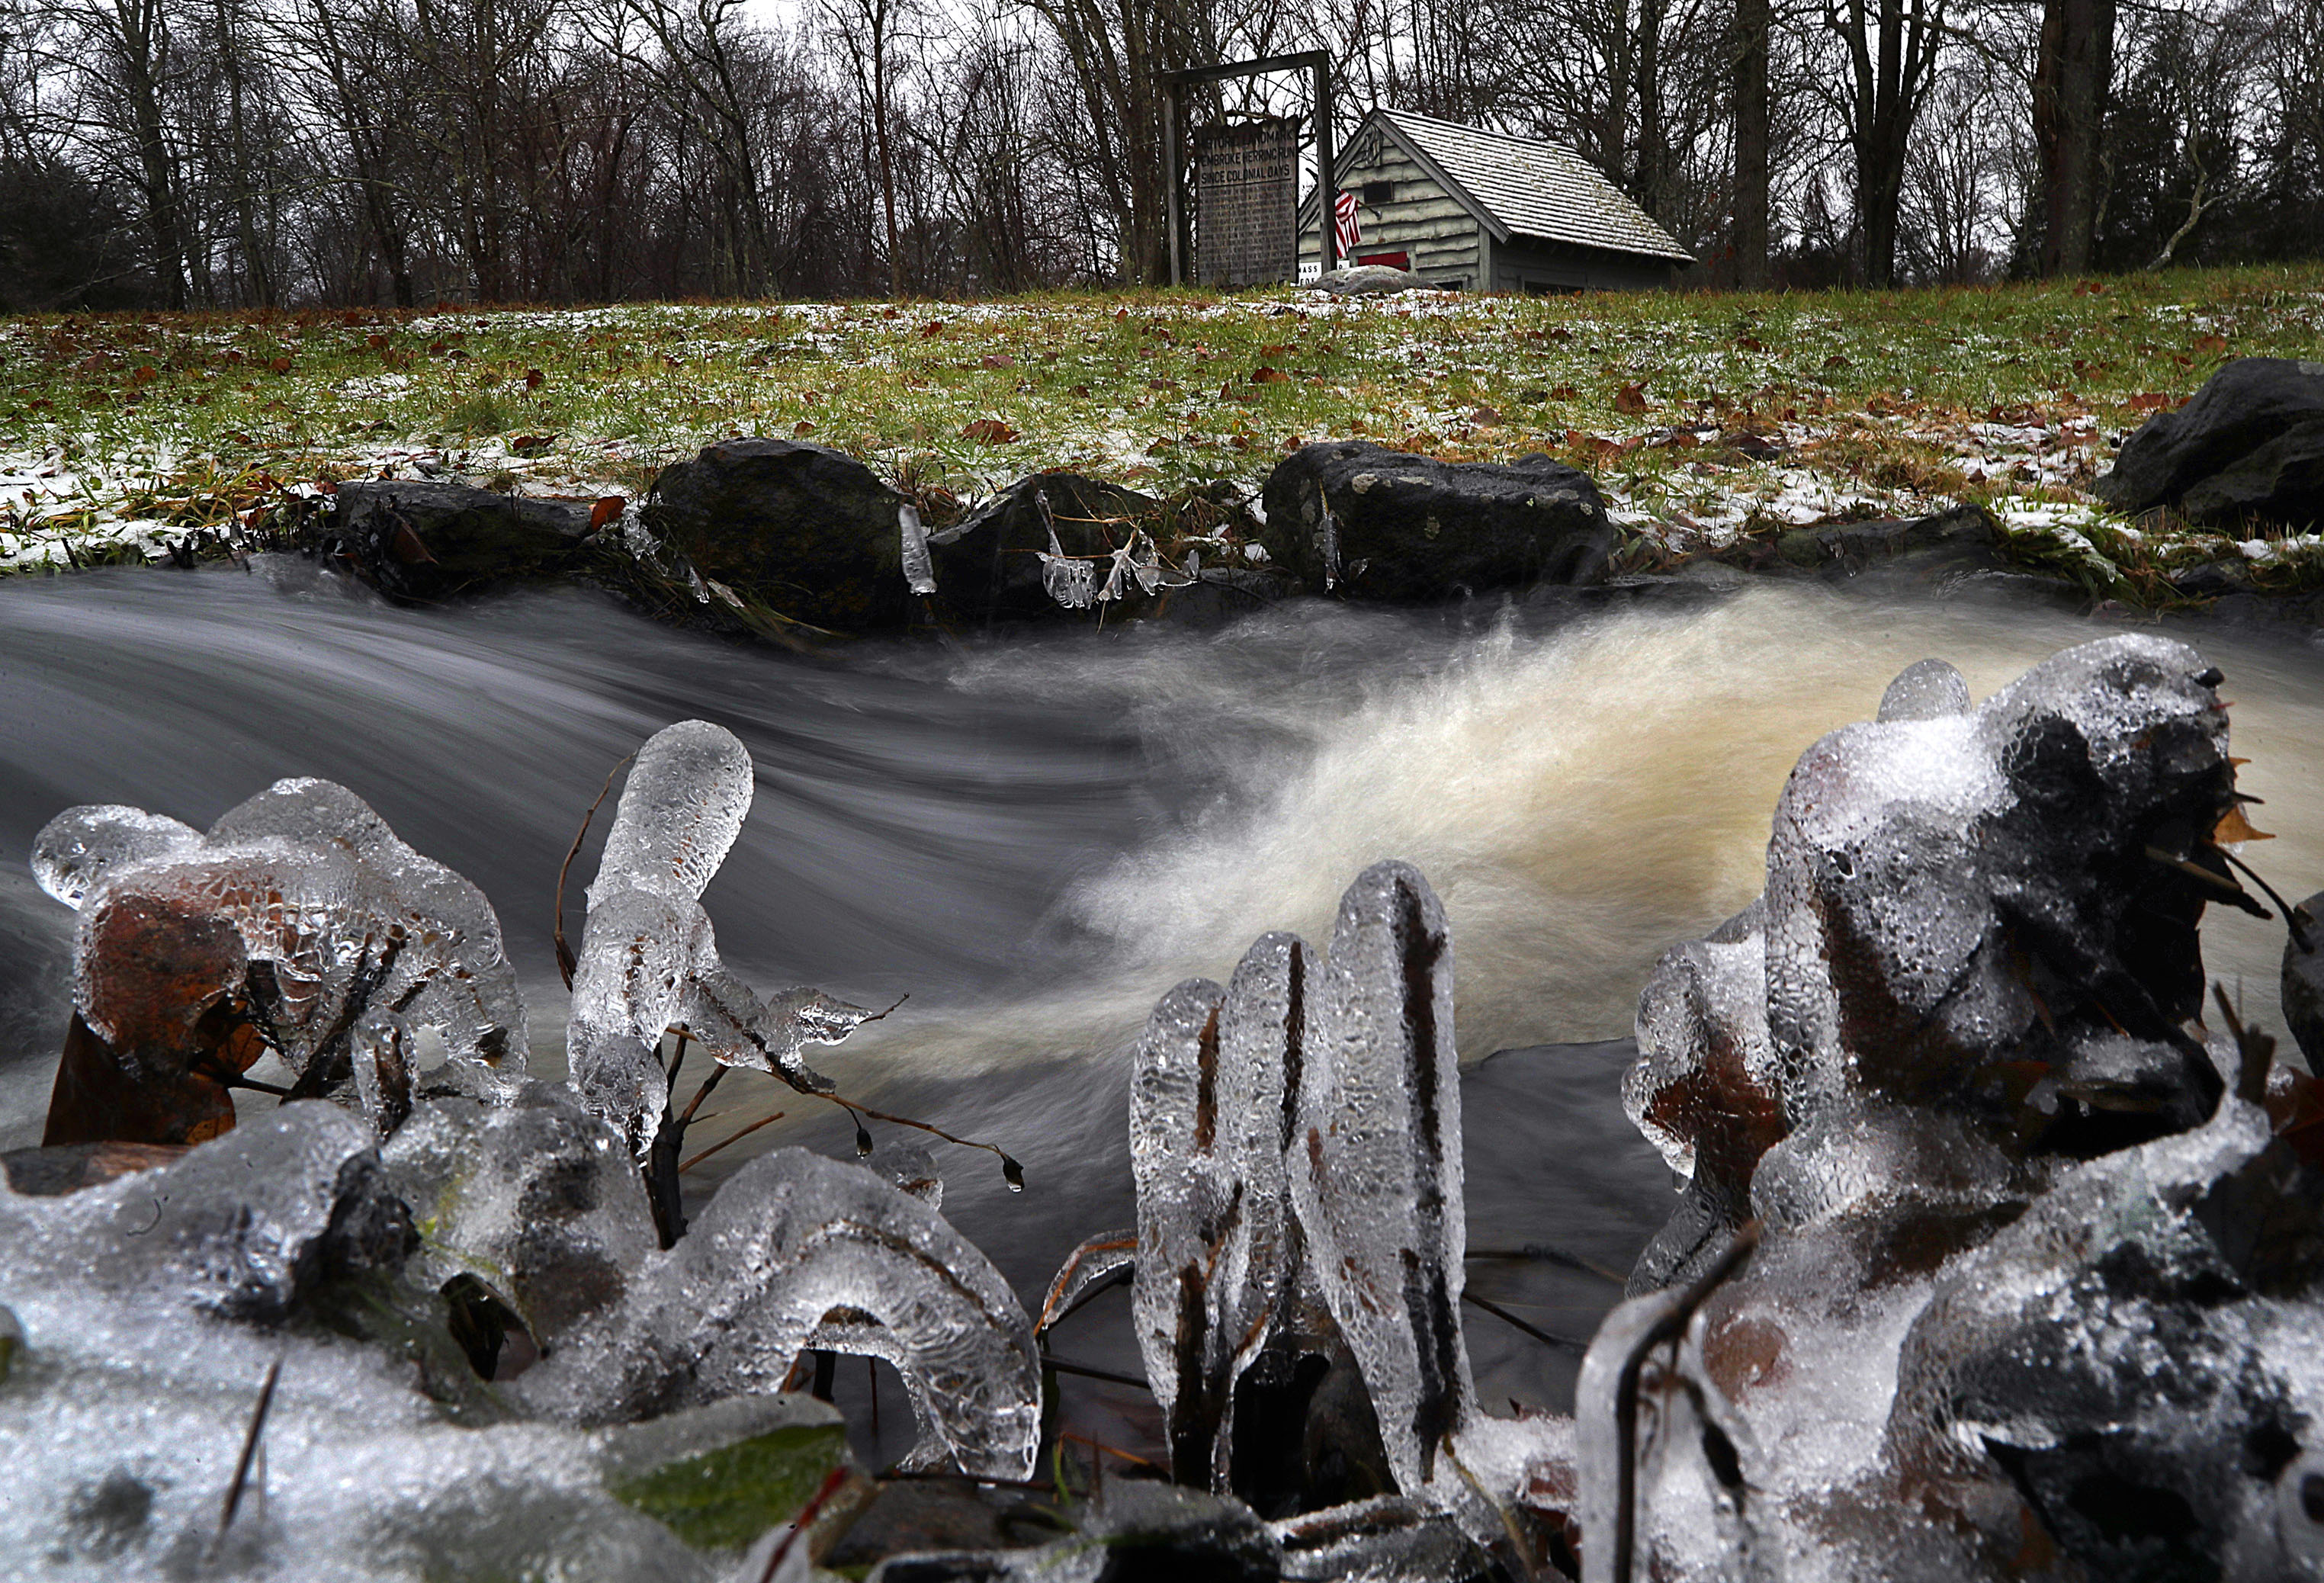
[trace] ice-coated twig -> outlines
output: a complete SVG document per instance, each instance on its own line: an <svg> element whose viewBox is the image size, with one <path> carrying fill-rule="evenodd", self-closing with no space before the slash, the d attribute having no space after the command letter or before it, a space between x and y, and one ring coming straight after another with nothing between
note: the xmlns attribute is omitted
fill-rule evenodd
<svg viewBox="0 0 2324 1583"><path fill-rule="evenodd" d="M1080 1245L1067 1257L1053 1279L1036 1324L1037 1334L1047 1332L1080 1306L1084 1295L1120 1279L1122 1273L1134 1267L1138 1246L1138 1234L1134 1228L1099 1234Z"/></svg>
<svg viewBox="0 0 2324 1583"><path fill-rule="evenodd" d="M1147 1373L1167 1419L1176 1477L1227 1487L1235 1384L1266 1345L1290 1275L1285 1216L1286 1093L1290 1073L1304 1067L1310 954L1296 936L1271 933L1252 945L1226 990L1207 980L1188 980L1166 995L1148 1022L1130 1091L1131 1161L1140 1210L1132 1311Z"/></svg>
<svg viewBox="0 0 2324 1583"><path fill-rule="evenodd" d="M917 507L908 501L899 506L900 556L903 575L909 591L916 595L932 595L937 592L927 534Z"/></svg>
<svg viewBox="0 0 2324 1583"><path fill-rule="evenodd" d="M557 962L563 982L568 990L572 988L577 963L565 931L564 895L570 867L579 852L596 812L612 787L613 778L635 759L633 754L624 757L610 769L599 793L588 807L568 851L559 867L554 897L555 916L552 935Z"/></svg>
<svg viewBox="0 0 2324 1583"><path fill-rule="evenodd" d="M728 1182L677 1247L646 1258L619 1307L576 1328L554 1354L519 1380L516 1393L539 1412L583 1423L617 1422L740 1393L777 1391L803 1350L815 1345L883 1358L901 1375L924 1431L916 1463L954 1462L969 1474L1020 1479L1030 1475L1040 1436L1039 1365L1030 1323L1001 1274L927 1204L856 1165L785 1147L753 1160Z"/></svg>
<svg viewBox="0 0 2324 1583"><path fill-rule="evenodd" d="M1401 1489L1416 1496L1437 1479L1437 1452L1473 1415L1473 1389L1461 1322L1464 1241L1460 1090L1453 1035L1452 948L1441 907L1422 876L1408 864L1388 861L1367 870L1343 896L1321 990L1328 1060L1308 1060L1300 1092L1291 1186L1321 1293L1359 1364L1377 1413L1384 1447Z"/></svg>
<svg viewBox="0 0 2324 1583"><path fill-rule="evenodd" d="M222 1538L230 1529L239 1510L272 1407L284 1359L279 1355L268 1370L254 1409L222 1507L217 1535Z"/></svg>
<svg viewBox="0 0 2324 1583"><path fill-rule="evenodd" d="M874 1015L805 986L782 991L764 1002L719 962L712 925L698 898L737 838L753 796L753 776L748 751L732 733L706 721L688 721L664 729L641 749L621 797L589 902L574 983L567 1057L574 1085L590 1109L622 1128L641 1161L648 1160L669 1100L669 1076L659 1062L660 1039L672 1028L689 1035L721 1063L777 1074L800 1092L827 1093L832 1084L807 1066L798 1053L808 1044L835 1044Z"/></svg>

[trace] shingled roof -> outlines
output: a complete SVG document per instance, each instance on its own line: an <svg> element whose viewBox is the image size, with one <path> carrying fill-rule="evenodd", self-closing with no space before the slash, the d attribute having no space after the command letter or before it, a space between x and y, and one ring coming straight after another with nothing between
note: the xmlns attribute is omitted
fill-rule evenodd
<svg viewBox="0 0 2324 1583"><path fill-rule="evenodd" d="M1514 235L1686 262L1693 257L1591 162L1564 147L1449 123L1400 110L1376 109L1368 119L1379 122L1504 241Z"/></svg>

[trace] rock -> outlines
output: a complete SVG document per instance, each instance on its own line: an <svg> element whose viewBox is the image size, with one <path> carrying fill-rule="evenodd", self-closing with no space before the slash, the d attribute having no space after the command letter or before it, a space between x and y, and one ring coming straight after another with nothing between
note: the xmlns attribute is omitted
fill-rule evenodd
<svg viewBox="0 0 2324 1583"><path fill-rule="evenodd" d="M1410 290L1433 289L1425 280L1410 271L1391 266L1365 264L1338 268L1306 284L1312 289L1346 296L1387 295Z"/></svg>
<svg viewBox="0 0 2324 1583"><path fill-rule="evenodd" d="M1046 1542L1055 1537L1054 1523L1027 1511L1024 1501L968 1484L945 1481L896 1481L882 1484L872 1500L824 1560L833 1568L871 1565L887 1557L929 1551L1001 1551Z"/></svg>
<svg viewBox="0 0 2324 1583"><path fill-rule="evenodd" d="M1775 543L1778 557L1789 565L1812 569L1821 566L1826 557L1825 543L1815 532L1803 529L1794 529L1782 533Z"/></svg>
<svg viewBox="0 0 2324 1583"><path fill-rule="evenodd" d="M1979 507L1965 503L1921 518L1830 525L1812 530L1833 572L1849 576L1892 562L1909 560L1916 572L1932 573L1997 569L2001 565L1993 525Z"/></svg>
<svg viewBox="0 0 2324 1583"><path fill-rule="evenodd" d="M583 503L524 498L455 483L396 480L342 483L334 496L328 531L364 580L396 600L438 600L496 582L548 575L566 567L589 533L591 508Z"/></svg>
<svg viewBox="0 0 2324 1583"><path fill-rule="evenodd" d="M2241 358L2224 364L2181 410L2153 416L2124 444L2113 470L2094 485L2096 494L2120 511L2135 512L2168 505L2193 521L2230 527L2257 516L2301 528L2324 522L2324 362L2275 358Z"/></svg>
<svg viewBox="0 0 2324 1583"><path fill-rule="evenodd" d="M1155 615L1174 624L1200 628L1221 625L1299 593L1298 586L1292 579L1255 568L1203 567L1193 585L1164 591Z"/></svg>
<svg viewBox="0 0 2324 1583"><path fill-rule="evenodd" d="M1277 465L1265 487L1265 546L1272 563L1299 575L1312 590L1337 589L1367 599L1408 603L1547 583L1590 585L1604 581L1618 538L1595 484L1585 474L1536 454L1509 464L1451 464L1353 440L1307 445Z"/></svg>
<svg viewBox="0 0 2324 1583"><path fill-rule="evenodd" d="M1965 679L1955 667L1941 659L1932 658L1914 663L1898 675L1885 691L1875 719L1881 722L1930 720L1969 713L1972 700Z"/></svg>
<svg viewBox="0 0 2324 1583"><path fill-rule="evenodd" d="M784 439L741 438L706 446L695 460L677 464L661 472L640 512L647 526L682 553L699 575L758 601L785 617L828 630L856 632L901 628L912 612L903 573L899 511L904 500L853 458L826 447Z"/></svg>
<svg viewBox="0 0 2324 1583"><path fill-rule="evenodd" d="M2306 949L2297 940L2288 939L2283 955L2280 992L2284 1021L2312 1072L2324 1071L2324 891L2298 905Z"/></svg>
<svg viewBox="0 0 2324 1583"><path fill-rule="evenodd" d="M2168 580L2176 592L2196 597L2215 598L2250 591L2250 583L2239 566L2224 562L2204 562L2170 575Z"/></svg>
<svg viewBox="0 0 2324 1583"><path fill-rule="evenodd" d="M948 615L982 623L1002 620L1047 619L1073 613L1085 622L1088 612L1070 612L1045 593L1038 553L1050 549L1049 534L1036 496L1045 496L1063 553L1073 556L1102 556L1124 544L1131 532L1157 526L1160 503L1153 498L1115 484L1064 471L1027 475L982 503L957 524L929 535L939 599Z"/></svg>

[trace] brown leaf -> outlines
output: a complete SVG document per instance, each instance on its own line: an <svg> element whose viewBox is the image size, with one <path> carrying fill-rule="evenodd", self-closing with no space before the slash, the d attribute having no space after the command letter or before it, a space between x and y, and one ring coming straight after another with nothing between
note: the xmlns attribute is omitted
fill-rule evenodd
<svg viewBox="0 0 2324 1583"><path fill-rule="evenodd" d="M2211 834L2211 841L2221 844L2261 840L2274 839L2273 833L2258 831L2248 823L2239 804L2230 807L2216 824Z"/></svg>
<svg viewBox="0 0 2324 1583"><path fill-rule="evenodd" d="M372 350L383 351L390 345L390 337L383 334L375 333L366 337L366 344Z"/></svg>
<svg viewBox="0 0 2324 1583"><path fill-rule="evenodd" d="M1289 382L1291 376L1281 370L1266 364L1262 364L1256 368L1250 377L1250 383L1260 384Z"/></svg>
<svg viewBox="0 0 2324 1583"><path fill-rule="evenodd" d="M292 360L287 356L277 356L270 361L267 365L269 373L278 375L287 374L292 367Z"/></svg>
<svg viewBox="0 0 2324 1583"><path fill-rule="evenodd" d="M626 509L628 502L626 498L616 494L597 498L593 506L590 520L590 531L596 532L618 518Z"/></svg>
<svg viewBox="0 0 2324 1583"><path fill-rule="evenodd" d="M537 368L530 368L524 373L523 381L528 390L538 390L545 382L546 376L542 371Z"/></svg>
<svg viewBox="0 0 2324 1583"><path fill-rule="evenodd" d="M1740 350L1754 353L1763 353L1766 350L1764 343L1753 336L1747 336L1737 338L1736 345Z"/></svg>
<svg viewBox="0 0 2324 1583"><path fill-rule="evenodd" d="M1469 414L1470 423L1480 428L1499 426L1503 420L1501 413L1492 407L1480 405Z"/></svg>
<svg viewBox="0 0 2324 1583"><path fill-rule="evenodd" d="M998 419L987 418L972 421L962 429L963 437L982 444L1001 445L1011 443L1019 437L1019 432Z"/></svg>
<svg viewBox="0 0 2324 1583"><path fill-rule="evenodd" d="M2128 398L2127 405L2135 411L2148 412L2167 410L2174 405L2173 398L2160 392L2141 392L2134 394Z"/></svg>
<svg viewBox="0 0 2324 1583"><path fill-rule="evenodd" d="M924 337L932 337L944 334L945 327L943 321L932 320L924 324L918 333Z"/></svg>
<svg viewBox="0 0 2324 1583"><path fill-rule="evenodd" d="M408 523L399 523L389 542L389 549L397 560L406 565L436 564L436 559Z"/></svg>
<svg viewBox="0 0 2324 1583"><path fill-rule="evenodd" d="M1645 382L1637 382L1622 385L1617 392L1613 404L1617 410L1628 414L1645 413L1649 404L1645 391Z"/></svg>
<svg viewBox="0 0 2324 1583"><path fill-rule="evenodd" d="M794 436L802 437L816 431L816 426L813 420L803 419L795 423L793 427Z"/></svg>
<svg viewBox="0 0 2324 1583"><path fill-rule="evenodd" d="M2208 334L2194 341L2192 350L2198 357L2214 357L2224 354L2227 347L2227 341L2218 334Z"/></svg>
<svg viewBox="0 0 2324 1583"><path fill-rule="evenodd" d="M984 356L981 361L980 366L986 369L1008 369L1017 366L1017 360L1011 355L1005 354L991 354Z"/></svg>
<svg viewBox="0 0 2324 1583"><path fill-rule="evenodd" d="M510 442L511 449L521 456L531 456L551 449L559 437L552 435L526 435L517 437Z"/></svg>
<svg viewBox="0 0 2324 1583"><path fill-rule="evenodd" d="M1841 370L1852 366L1850 360L1843 354L1835 353L1826 358L1822 365L1827 370Z"/></svg>

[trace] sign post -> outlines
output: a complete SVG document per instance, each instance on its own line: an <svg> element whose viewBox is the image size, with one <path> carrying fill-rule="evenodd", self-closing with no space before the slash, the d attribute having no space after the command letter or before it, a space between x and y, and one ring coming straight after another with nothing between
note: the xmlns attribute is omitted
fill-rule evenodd
<svg viewBox="0 0 2324 1583"><path fill-rule="evenodd" d="M1171 284L1185 283L1191 250L1186 235L1187 216L1183 192L1186 135L1185 88L1193 84L1287 71L1310 73L1317 170L1316 192L1323 269L1335 269L1340 256L1334 221L1335 161L1331 115L1331 67L1329 52L1320 51L1163 73L1162 131L1167 179L1167 214ZM1293 210L1291 262L1276 279L1288 279L1296 273L1296 195L1295 176L1291 177ZM1204 149L1216 147L1215 138L1235 133L1214 132L1197 141L1198 188L1204 179L1199 170ZM1206 279L1213 249L1208 239L1200 242L1201 258L1192 261ZM1194 216L1211 229L1211 211ZM1296 165L1296 142L1285 163Z"/></svg>

